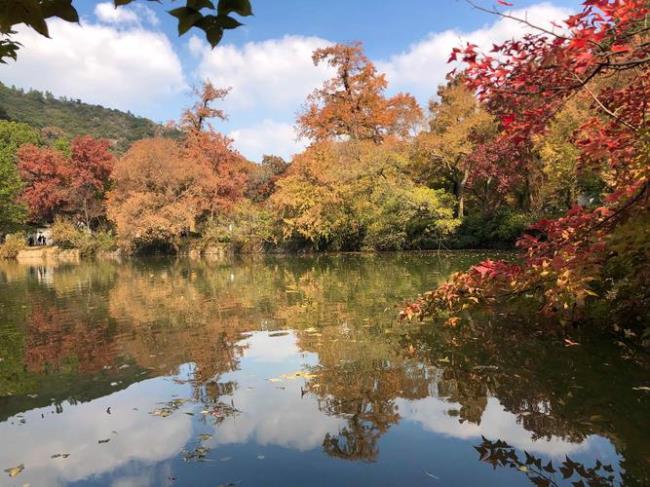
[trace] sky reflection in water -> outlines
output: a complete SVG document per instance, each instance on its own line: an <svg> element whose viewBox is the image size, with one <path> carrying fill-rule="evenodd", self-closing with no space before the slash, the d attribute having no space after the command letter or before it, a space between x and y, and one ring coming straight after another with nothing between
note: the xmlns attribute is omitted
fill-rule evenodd
<svg viewBox="0 0 650 487"><path fill-rule="evenodd" d="M516 349L502 337L492 335L461 342L434 326L397 324L393 304L432 285L479 256L394 256L369 258L357 256L269 260L228 265L186 262L106 263L54 268L29 268L12 264L0 265L0 470L22 464L26 469L14 478L1 471L0 485L241 485L531 485L532 468L496 468L480 460L475 448L483 439L504 441L517 450L559 466L566 456L589 467L597 462L612 464L615 483L643 485L648 475L647 394L633 389L647 377L646 371L598 343L568 349L555 341L520 343ZM561 473L548 476L563 486Z"/></svg>

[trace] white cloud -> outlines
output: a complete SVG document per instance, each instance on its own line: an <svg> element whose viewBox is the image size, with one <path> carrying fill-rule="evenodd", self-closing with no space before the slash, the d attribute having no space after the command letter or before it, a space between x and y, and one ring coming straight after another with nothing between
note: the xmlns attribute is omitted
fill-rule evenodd
<svg viewBox="0 0 650 487"><path fill-rule="evenodd" d="M139 4L135 4L132 6L124 6L116 8L112 2L103 2L96 5L94 12L98 20L103 23L119 25L120 24L134 24L139 25L143 23L148 23L152 25L158 25L159 19L153 10L145 5Z"/></svg>
<svg viewBox="0 0 650 487"><path fill-rule="evenodd" d="M533 29L512 19L500 18L491 24L470 32L463 32L456 30L447 30L442 32L429 34L425 39L413 44L405 51L388 59L377 63L379 70L386 73L393 91L407 91L412 93L422 102L435 95L438 85L444 83L446 74L452 70L454 66L446 63L453 48L462 46L467 42L475 43L482 51L489 51L494 43L501 43L506 40L520 37ZM560 22L570 14L569 10L555 6L549 3L541 3L522 10L514 10L510 13L517 17L526 19L533 24L552 29L551 21Z"/></svg>
<svg viewBox="0 0 650 487"><path fill-rule="evenodd" d="M286 159L299 152L305 148L305 141L299 141L293 124L275 121L268 119L264 119L261 123L231 131L228 135L234 139L236 148L243 154L250 159L254 161L260 161L265 154L274 155L278 155Z"/></svg>
<svg viewBox="0 0 650 487"><path fill-rule="evenodd" d="M164 34L136 27L120 30L114 27L94 24L77 25L56 19L49 23L51 39L44 38L31 29L21 28L15 38L24 45L19 52L19 61L3 68L3 83L50 91L59 96L65 96L120 109L138 111L150 114L158 107L170 102L187 88L180 61L173 49L169 40Z"/></svg>
<svg viewBox="0 0 650 487"><path fill-rule="evenodd" d="M104 2L96 5L94 12L99 20L106 23L117 24L139 23L139 18L136 12L126 7L117 8L110 2Z"/></svg>
<svg viewBox="0 0 650 487"><path fill-rule="evenodd" d="M314 50L329 45L329 41L316 37L286 36L280 39L246 43L240 47L229 45L219 46L213 50L205 43L193 36L189 42L189 51L199 58L198 77L210 79L215 85L233 88L226 102L232 109L243 110L287 110L293 115L309 93L322 84L324 80L331 76L332 71L326 66L314 66L311 57Z"/></svg>

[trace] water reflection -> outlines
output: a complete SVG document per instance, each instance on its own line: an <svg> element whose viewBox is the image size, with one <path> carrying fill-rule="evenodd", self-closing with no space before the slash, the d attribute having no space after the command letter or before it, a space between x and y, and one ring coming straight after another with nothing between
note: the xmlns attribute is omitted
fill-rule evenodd
<svg viewBox="0 0 650 487"><path fill-rule="evenodd" d="M582 479L588 486L613 474L613 485L643 485L649 483L648 414L647 368L632 356L625 359L612 346L584 341L580 347L565 348L561 341L524 338L488 315L475 317L476 324L460 336L430 325L399 324L394 305L438 282L482 255L446 255L342 256L246 261L229 264L160 261L69 265L38 270L13 264L0 264L0 468L26 466L15 478L4 472L0 485L216 485L237 482L247 485L512 485L562 485L578 477L564 478L559 468L566 455L586 469L611 464L613 472ZM546 466L550 460L558 471L543 471L553 483L541 484L523 451ZM491 464L509 467L492 471Z"/></svg>

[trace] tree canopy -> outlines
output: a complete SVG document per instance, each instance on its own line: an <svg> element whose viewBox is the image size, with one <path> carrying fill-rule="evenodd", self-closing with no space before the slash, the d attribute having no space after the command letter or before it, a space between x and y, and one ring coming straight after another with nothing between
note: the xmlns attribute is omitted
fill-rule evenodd
<svg viewBox="0 0 650 487"><path fill-rule="evenodd" d="M407 136L421 118L421 111L415 99L410 95L401 93L391 98L385 98L384 93L387 86L385 75L377 73L375 66L365 55L360 42L347 45L340 44L315 50L313 60L315 65L325 62L337 70L335 76L310 95L304 108L298 119L298 128L301 135L315 142L342 137L358 140L371 140L379 144L386 136L393 135Z"/></svg>

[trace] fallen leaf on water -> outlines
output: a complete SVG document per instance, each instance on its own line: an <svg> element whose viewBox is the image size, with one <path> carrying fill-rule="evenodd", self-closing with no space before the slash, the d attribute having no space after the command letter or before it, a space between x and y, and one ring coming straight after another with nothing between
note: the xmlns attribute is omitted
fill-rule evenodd
<svg viewBox="0 0 650 487"><path fill-rule="evenodd" d="M199 434L199 439L202 441L206 441L212 438L212 434L201 434L200 436Z"/></svg>
<svg viewBox="0 0 650 487"><path fill-rule="evenodd" d="M283 331L278 331L280 332L275 332L269 333L268 337L280 337L289 335L289 332Z"/></svg>
<svg viewBox="0 0 650 487"><path fill-rule="evenodd" d="M206 461L205 458L211 450L203 446L201 446L191 451L183 450L181 453L185 462L196 461Z"/></svg>
<svg viewBox="0 0 650 487"><path fill-rule="evenodd" d="M51 456L52 459L61 458L65 459L69 457L71 455L68 453L58 453Z"/></svg>
<svg viewBox="0 0 650 487"><path fill-rule="evenodd" d="M528 467L523 465L521 466L519 466L518 469L522 472L528 472Z"/></svg>
<svg viewBox="0 0 650 487"><path fill-rule="evenodd" d="M314 378L317 376L307 371L305 371L300 370L294 372L282 374L281 377L283 379L291 380L302 377L302 378L309 379Z"/></svg>
<svg viewBox="0 0 650 487"><path fill-rule="evenodd" d="M100 444L104 444L110 442L110 438L108 439L98 440L99 445Z"/></svg>
<svg viewBox="0 0 650 487"><path fill-rule="evenodd" d="M429 477L437 480L439 480L441 479L437 476L429 472L425 471L424 473Z"/></svg>
<svg viewBox="0 0 650 487"><path fill-rule="evenodd" d="M21 473L24 469L25 468L24 464L20 464L20 465L14 467L8 468L4 470L11 478L15 477Z"/></svg>
<svg viewBox="0 0 650 487"><path fill-rule="evenodd" d="M570 346L575 346L580 345L579 343L572 340L568 338L565 338L564 340L565 346L569 347Z"/></svg>

